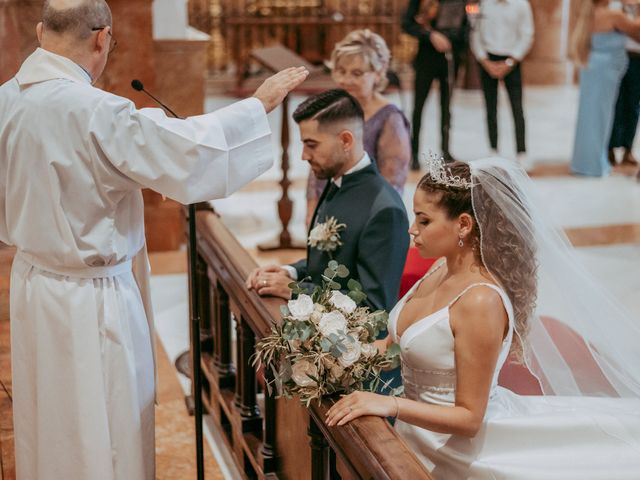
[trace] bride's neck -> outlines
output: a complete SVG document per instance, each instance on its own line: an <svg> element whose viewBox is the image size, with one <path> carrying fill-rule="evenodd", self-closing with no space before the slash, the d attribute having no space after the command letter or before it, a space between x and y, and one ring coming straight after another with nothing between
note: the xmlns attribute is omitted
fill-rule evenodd
<svg viewBox="0 0 640 480"><path fill-rule="evenodd" d="M459 252L455 252L450 255L446 256L447 266L447 276L479 272L481 268L471 248L461 247Z"/></svg>

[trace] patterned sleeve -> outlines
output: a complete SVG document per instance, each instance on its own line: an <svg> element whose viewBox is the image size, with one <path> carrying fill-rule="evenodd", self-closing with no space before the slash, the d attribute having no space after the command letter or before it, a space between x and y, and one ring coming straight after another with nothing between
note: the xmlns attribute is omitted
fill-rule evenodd
<svg viewBox="0 0 640 480"><path fill-rule="evenodd" d="M378 167L381 174L401 195L407 179L411 152L409 127L409 123L401 111L397 110L390 114L386 119L381 133L378 140L377 149L378 156L377 161Z"/></svg>

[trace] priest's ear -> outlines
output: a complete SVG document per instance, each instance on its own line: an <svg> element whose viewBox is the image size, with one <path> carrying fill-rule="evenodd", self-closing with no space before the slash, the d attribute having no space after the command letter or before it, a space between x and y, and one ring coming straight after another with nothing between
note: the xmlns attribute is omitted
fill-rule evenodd
<svg viewBox="0 0 640 480"><path fill-rule="evenodd" d="M106 49L107 53L110 49L111 41L111 26L107 26L99 30L97 30L97 34L94 46L96 53L102 54Z"/></svg>
<svg viewBox="0 0 640 480"><path fill-rule="evenodd" d="M42 44L43 25L43 22L39 22L36 27L36 31L37 37L39 43Z"/></svg>

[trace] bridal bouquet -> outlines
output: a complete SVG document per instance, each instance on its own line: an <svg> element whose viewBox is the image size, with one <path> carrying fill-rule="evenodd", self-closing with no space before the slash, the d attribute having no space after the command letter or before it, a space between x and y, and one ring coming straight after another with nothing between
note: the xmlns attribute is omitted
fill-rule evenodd
<svg viewBox="0 0 640 480"><path fill-rule="evenodd" d="M323 286L317 286L311 295L300 287L300 283L293 283L289 286L298 297L282 307L282 321L272 327L271 334L258 343L253 364L260 363L273 374L265 383L270 394L274 385L278 396L289 398L296 396L308 406L312 400L338 392L348 393L354 390L376 390L380 382L379 374L383 368L395 366L399 352L398 346L388 349L385 355L380 355L374 343L378 333L386 328L388 314L383 311L370 312L369 308L358 306L366 297L360 284L351 278L348 282L349 294L343 294L335 278L347 278L349 273L346 267L332 260L323 274Z"/></svg>

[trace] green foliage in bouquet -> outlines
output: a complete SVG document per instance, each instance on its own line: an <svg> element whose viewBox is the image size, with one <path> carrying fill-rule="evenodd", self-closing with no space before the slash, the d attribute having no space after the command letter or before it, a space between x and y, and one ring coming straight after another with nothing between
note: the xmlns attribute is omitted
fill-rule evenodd
<svg viewBox="0 0 640 480"><path fill-rule="evenodd" d="M275 385L277 396L289 398L296 396L308 406L312 400L336 393L348 393L355 390L376 390L380 383L380 371L384 368L392 368L398 364L399 350L396 345L388 349L385 355L380 355L374 343L378 334L387 327L388 314L383 311L371 312L368 307L357 306L366 298L361 285L351 278L347 284L349 290L347 294L342 293L336 278L348 278L349 270L335 261L330 261L324 273L322 286L316 286L311 293L301 287L303 281L289 285L296 298L281 308L282 321L274 325L270 334L258 343L253 364L263 364L268 373L266 384L270 395Z"/></svg>

